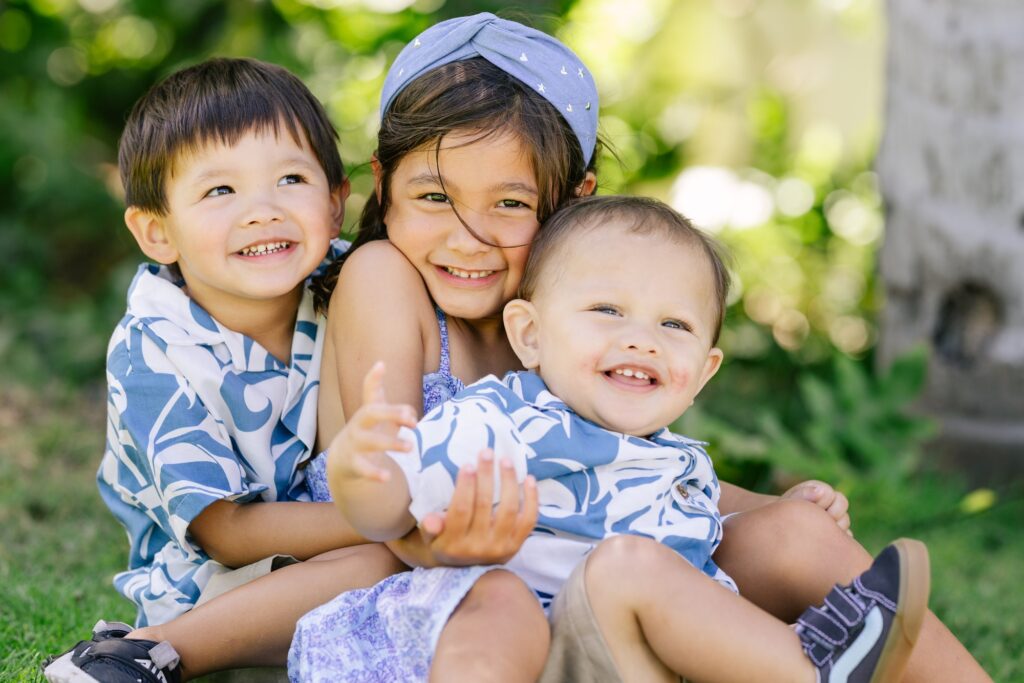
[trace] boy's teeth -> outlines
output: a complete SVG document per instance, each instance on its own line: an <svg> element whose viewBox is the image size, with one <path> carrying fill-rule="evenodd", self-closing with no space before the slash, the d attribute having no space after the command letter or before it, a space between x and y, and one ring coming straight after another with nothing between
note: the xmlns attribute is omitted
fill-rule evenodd
<svg viewBox="0 0 1024 683"><path fill-rule="evenodd" d="M617 368L614 372L616 374L628 377L632 377L643 380L649 380L650 376L643 371L626 368Z"/></svg>
<svg viewBox="0 0 1024 683"><path fill-rule="evenodd" d="M276 242L274 243L266 243L255 245L242 249L239 253L246 256L251 256L264 255L278 251L290 247L290 242Z"/></svg>
<svg viewBox="0 0 1024 683"><path fill-rule="evenodd" d="M494 270L474 271L471 272L450 267L445 267L445 270L450 274L460 278L469 279L477 279L489 276L495 272Z"/></svg>

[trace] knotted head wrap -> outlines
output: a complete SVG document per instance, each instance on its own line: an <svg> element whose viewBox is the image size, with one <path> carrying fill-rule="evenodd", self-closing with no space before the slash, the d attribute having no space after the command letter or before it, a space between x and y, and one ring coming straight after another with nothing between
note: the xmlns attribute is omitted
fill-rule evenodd
<svg viewBox="0 0 1024 683"><path fill-rule="evenodd" d="M481 13L471 16L452 19L436 24L419 35L401 51L388 73L383 86L380 113L382 118L395 97L409 83L426 72L449 63L480 56L529 87L553 105L567 121L579 141L586 165L590 163L595 148L598 117L598 96L593 77L576 55L560 41L540 31L515 22L502 19L490 13Z"/></svg>

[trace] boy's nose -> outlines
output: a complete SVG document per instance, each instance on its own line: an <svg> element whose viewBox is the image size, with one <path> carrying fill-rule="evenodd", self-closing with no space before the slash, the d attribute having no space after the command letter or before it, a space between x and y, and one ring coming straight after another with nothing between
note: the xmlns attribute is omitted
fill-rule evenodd
<svg viewBox="0 0 1024 683"><path fill-rule="evenodd" d="M653 334L644 325L633 325L623 334L622 341L622 345L625 349L647 355L657 355L659 351L657 342Z"/></svg>
<svg viewBox="0 0 1024 683"><path fill-rule="evenodd" d="M264 199L255 200L247 207L242 219L243 226L253 226L276 222L280 222L283 218L282 211L274 202Z"/></svg>

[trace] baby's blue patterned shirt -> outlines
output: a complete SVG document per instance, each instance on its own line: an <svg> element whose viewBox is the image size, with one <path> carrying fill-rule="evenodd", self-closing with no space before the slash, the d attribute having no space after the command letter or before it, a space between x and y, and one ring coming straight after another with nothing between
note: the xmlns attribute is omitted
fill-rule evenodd
<svg viewBox="0 0 1024 683"><path fill-rule="evenodd" d="M494 450L496 459L510 458L521 482L529 472L538 480L539 518L535 531L508 565L530 585L546 605L574 568L602 539L619 534L635 534L653 538L677 551L697 568L735 592L735 584L710 558L722 538L722 522L717 506L721 491L711 460L701 443L672 433L666 428L644 439L609 431L582 417L549 391L541 378L532 372L513 372L500 380L492 375L473 384L423 417L415 430L403 429L402 436L415 445L413 452L388 454L401 466L407 478L412 501L410 510L417 519L446 508L454 489L454 480L461 465L475 461L478 451L485 446Z"/></svg>
<svg viewBox="0 0 1024 683"><path fill-rule="evenodd" d="M316 412L324 327L314 311L311 292L306 287L297 314L289 364L285 365L252 339L221 325L187 295L165 266L141 265L128 293L128 310L111 337L107 356L108 422L106 449L97 476L101 496L127 531L130 546L129 569L114 577L115 587L138 606L137 626L164 623L193 607L210 578L229 569L209 557L188 533L189 523L210 504L221 499L237 502L309 500L299 465L310 457L316 436ZM334 240L323 267L348 249L346 241Z"/></svg>

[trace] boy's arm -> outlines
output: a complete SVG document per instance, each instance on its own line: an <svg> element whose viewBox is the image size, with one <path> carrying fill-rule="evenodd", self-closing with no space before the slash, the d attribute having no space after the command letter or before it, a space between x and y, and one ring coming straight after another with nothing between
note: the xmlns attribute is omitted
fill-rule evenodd
<svg viewBox="0 0 1024 683"><path fill-rule="evenodd" d="M197 544L213 559L229 567L239 567L276 554L286 554L304 560L326 551L367 542L339 514L332 503L276 502L235 503L227 500L219 500L210 504L189 524L189 532Z"/></svg>
<svg viewBox="0 0 1024 683"><path fill-rule="evenodd" d="M411 499L405 474L402 469L385 451L410 452L413 445L398 437L399 427L416 427L415 413L411 407L387 403L383 385L384 365L378 361L364 378L362 406L355 412L332 442L328 454L327 478L335 504L347 521L357 530L371 540L386 541L401 538L415 527L415 521L409 511Z"/></svg>

